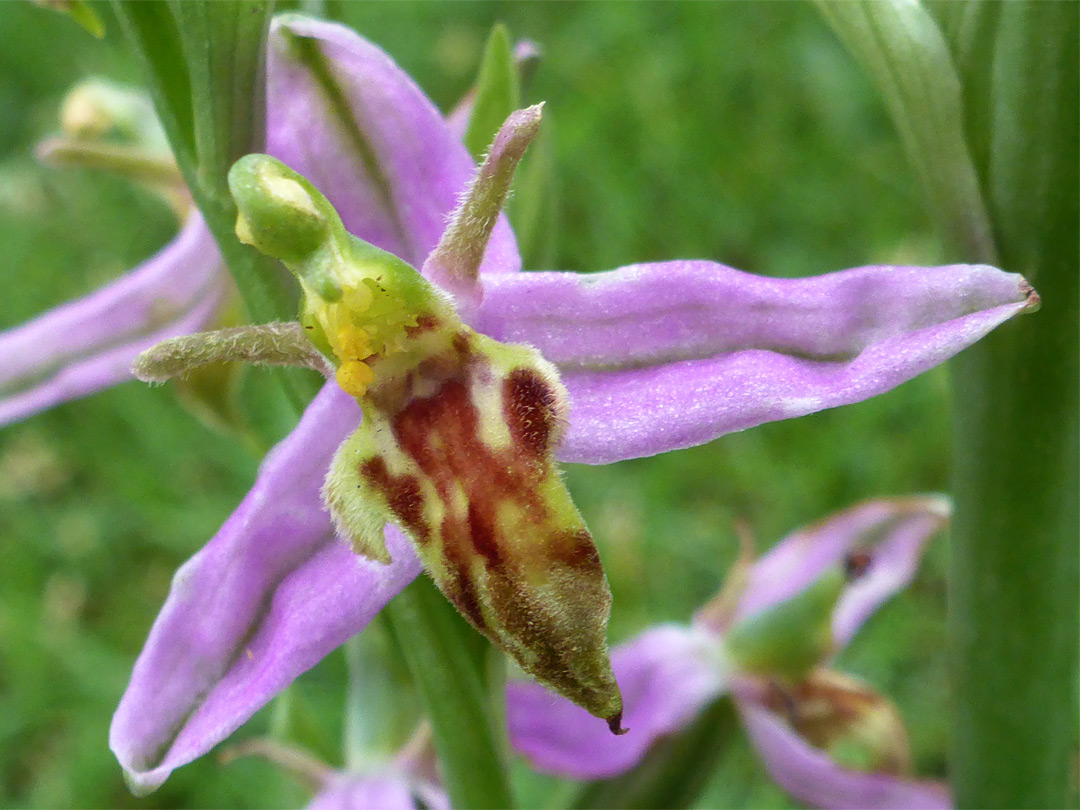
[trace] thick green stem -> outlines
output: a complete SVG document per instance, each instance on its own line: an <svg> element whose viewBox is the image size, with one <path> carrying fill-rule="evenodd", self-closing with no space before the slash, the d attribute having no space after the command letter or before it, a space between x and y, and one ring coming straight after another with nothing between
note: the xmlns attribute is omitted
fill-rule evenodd
<svg viewBox="0 0 1080 810"><path fill-rule="evenodd" d="M156 111L176 160L182 170L193 167L197 159L191 98L191 83L176 22L167 4L159 0L135 3L126 3L114 0L113 9L146 78Z"/></svg>
<svg viewBox="0 0 1080 810"><path fill-rule="evenodd" d="M1080 602L1078 432L1080 353L1078 205L1080 134L1077 99L1080 64L1076 7L1072 4L1015 2L950 9L962 14L955 28L956 55L966 78L969 130L989 203L1003 268L1025 273L1042 296L1043 309L990 336L953 362L956 442L954 480L956 507L950 587L950 614L955 691L951 774L958 807L1065 807L1076 803L1077 711L1075 685Z"/></svg>
<svg viewBox="0 0 1080 810"><path fill-rule="evenodd" d="M453 807L463 810L471 808L510 808L512 803L504 756L503 727L495 718L499 713L492 711L492 690L503 690L503 684L491 678L490 647L460 616L426 577L421 577L392 601L385 610L391 627L418 689L431 725L445 785Z"/></svg>
<svg viewBox="0 0 1080 810"><path fill-rule="evenodd" d="M1064 807L1074 802L1070 783L1075 761L1076 713L1073 707L1078 598L1077 450L1076 319L1067 315L1077 296L1075 270L1069 284L1039 285L1049 309L987 339L954 361L955 437L953 557L949 593L954 672L954 740L950 766L958 807Z"/></svg>

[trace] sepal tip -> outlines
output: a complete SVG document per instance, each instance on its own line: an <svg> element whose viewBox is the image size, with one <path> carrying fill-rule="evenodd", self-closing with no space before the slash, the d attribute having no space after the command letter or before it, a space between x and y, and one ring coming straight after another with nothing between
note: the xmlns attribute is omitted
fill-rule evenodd
<svg viewBox="0 0 1080 810"><path fill-rule="evenodd" d="M1037 291L1026 278L1022 278L1020 284L1020 292L1025 296L1025 305L1021 312L1028 314L1033 314L1041 309L1041 297Z"/></svg>

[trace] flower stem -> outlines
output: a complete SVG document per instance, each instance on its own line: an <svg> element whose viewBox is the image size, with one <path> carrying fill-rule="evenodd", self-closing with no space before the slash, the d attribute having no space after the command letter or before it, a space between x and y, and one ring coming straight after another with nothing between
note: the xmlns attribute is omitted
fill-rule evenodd
<svg viewBox="0 0 1080 810"><path fill-rule="evenodd" d="M491 695L504 689L501 679L491 677L490 646L457 613L427 577L421 577L399 594L385 609L392 631L412 675L430 721L445 785L453 807L463 810L479 808L508 808L513 806L505 762L504 725L497 723L498 712L491 712Z"/></svg>

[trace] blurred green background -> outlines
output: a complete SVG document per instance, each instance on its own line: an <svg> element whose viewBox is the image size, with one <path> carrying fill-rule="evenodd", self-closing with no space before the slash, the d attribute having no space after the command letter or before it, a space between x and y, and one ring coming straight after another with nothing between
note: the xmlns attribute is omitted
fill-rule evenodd
<svg viewBox="0 0 1080 810"><path fill-rule="evenodd" d="M549 235L554 269L597 270L645 260L700 256L768 275L803 276L867 263L934 263L940 252L891 126L870 85L809 5L788 3L328 3L313 8L345 21L388 51L446 111L471 85L486 35L497 20L542 46L545 56L525 99L547 101L556 170L556 223ZM139 800L129 795L106 743L110 716L175 568L213 534L252 482L258 461L242 442L213 431L187 412L170 389L131 383L0 431L0 807L297 807L310 797L293 779L254 759L221 766L213 754L176 773L158 793ZM734 519L748 521L763 549L792 529L864 498L944 489L949 453L947 388L941 368L871 402L726 437L705 447L606 467L570 467L568 483L598 540L615 596L610 638L615 643L660 620L683 621L714 592L735 555ZM106 8L108 36L94 41L67 18L21 3L1 3L0 22L0 330L114 278L168 241L176 228L170 213L157 199L119 180L88 171L45 169L32 158L33 143L57 128L57 105L67 87L88 74L137 83L137 72ZM894 698L908 726L920 775L945 773L944 542L937 541L911 590L878 613L839 662ZM339 765L345 663L337 652L297 682L283 724L290 739ZM698 804L723 807L791 806L741 738L733 737ZM525 807L550 804L552 783L518 768L515 773ZM238 739L267 732L273 708L238 732Z"/></svg>

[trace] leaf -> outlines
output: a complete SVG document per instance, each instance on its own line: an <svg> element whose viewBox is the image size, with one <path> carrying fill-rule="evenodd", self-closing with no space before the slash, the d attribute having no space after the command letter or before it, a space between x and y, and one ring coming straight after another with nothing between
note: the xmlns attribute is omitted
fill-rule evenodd
<svg viewBox="0 0 1080 810"><path fill-rule="evenodd" d="M179 30L167 4L161 0L147 0L137 3L126 3L115 0L113 9L141 64L142 72L146 78L159 117L179 166L188 176L196 159L194 124L191 93L191 79L184 56Z"/></svg>
<svg viewBox="0 0 1080 810"><path fill-rule="evenodd" d="M995 262L993 239L977 177L965 137L961 83L943 36L931 15L916 2L892 2L819 2L819 9L838 36L863 65L880 92L927 195L930 207L949 243L968 261Z"/></svg>
<svg viewBox="0 0 1080 810"><path fill-rule="evenodd" d="M211 194L219 193L224 186L226 173L233 162L243 155L260 149L265 136L264 45L268 30L272 3L217 0L213 2L178 2L172 6L191 83L191 94L196 152L200 168L199 178Z"/></svg>

